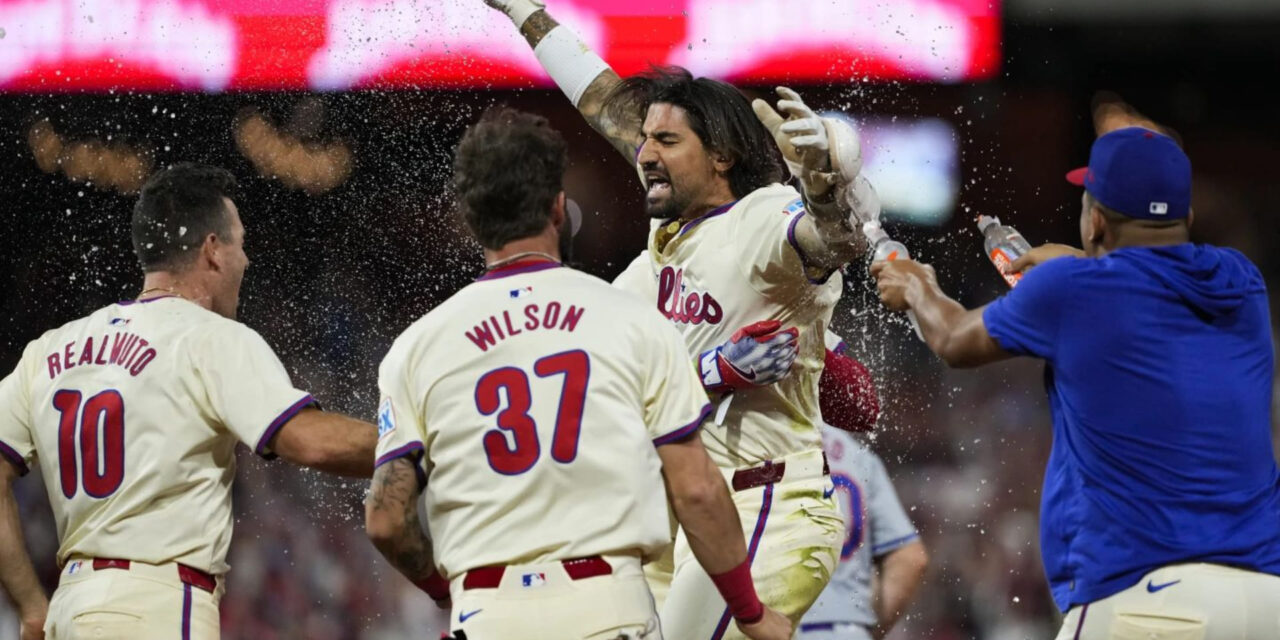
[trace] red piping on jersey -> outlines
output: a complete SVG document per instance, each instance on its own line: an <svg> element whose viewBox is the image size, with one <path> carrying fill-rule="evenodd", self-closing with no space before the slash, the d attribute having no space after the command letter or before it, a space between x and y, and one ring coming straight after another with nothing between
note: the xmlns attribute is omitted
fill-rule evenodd
<svg viewBox="0 0 1280 640"><path fill-rule="evenodd" d="M491 280L564 266L559 262L535 257L520 260L488 270L476 279L476 281Z"/></svg>

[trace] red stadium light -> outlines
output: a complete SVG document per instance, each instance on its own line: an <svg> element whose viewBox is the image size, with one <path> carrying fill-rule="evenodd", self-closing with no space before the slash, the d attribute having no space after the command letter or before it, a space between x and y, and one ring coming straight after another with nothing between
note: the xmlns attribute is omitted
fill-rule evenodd
<svg viewBox="0 0 1280 640"><path fill-rule="evenodd" d="M438 2L397 0L0 0L0 27L5 28L0 54L0 91L158 90L215 92L230 89L475 88L551 86L524 42L503 16L477 0ZM949 82L981 80L994 76L1000 61L999 2L984 0L848 0L790 3L773 0L664 0L644 3L619 0L553 0L550 8L625 76L655 64L681 64L698 73L744 82L844 82L874 80Z"/></svg>

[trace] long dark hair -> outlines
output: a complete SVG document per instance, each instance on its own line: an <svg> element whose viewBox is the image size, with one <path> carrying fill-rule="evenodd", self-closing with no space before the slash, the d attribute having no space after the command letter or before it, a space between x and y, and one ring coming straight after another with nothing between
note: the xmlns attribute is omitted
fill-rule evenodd
<svg viewBox="0 0 1280 640"><path fill-rule="evenodd" d="M654 67L647 72L623 79L604 100L605 115L616 123L642 123L650 104L661 103L679 106L687 115L690 126L706 148L731 160L733 164L728 173L729 186L735 197L740 198L757 189L783 180L782 160L772 136L755 115L747 98L732 85L707 78L694 78L690 72L680 67Z"/></svg>

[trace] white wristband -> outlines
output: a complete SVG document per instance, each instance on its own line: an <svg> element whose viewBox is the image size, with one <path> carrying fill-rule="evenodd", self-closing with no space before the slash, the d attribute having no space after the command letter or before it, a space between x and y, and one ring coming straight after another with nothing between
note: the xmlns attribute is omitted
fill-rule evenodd
<svg viewBox="0 0 1280 640"><path fill-rule="evenodd" d="M561 25L548 32L533 50L540 63L571 102L576 107L587 87L604 71L610 68L608 64L585 45L571 29Z"/></svg>
<svg viewBox="0 0 1280 640"><path fill-rule="evenodd" d="M512 21L518 29L535 13L545 8L542 2L535 2L528 0L511 0L511 3L504 8L504 11Z"/></svg>

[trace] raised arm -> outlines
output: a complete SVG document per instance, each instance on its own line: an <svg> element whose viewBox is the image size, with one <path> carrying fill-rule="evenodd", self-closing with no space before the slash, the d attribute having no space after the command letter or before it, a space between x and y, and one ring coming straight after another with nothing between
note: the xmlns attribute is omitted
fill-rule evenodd
<svg viewBox="0 0 1280 640"><path fill-rule="evenodd" d="M869 181L861 175L861 150L858 135L850 125L842 120L820 117L792 90L779 86L777 109L758 98L752 104L757 116L772 134L791 172L799 180L807 214L794 226L794 238L809 264L828 270L837 269L866 252L866 243L860 230L862 223L880 217L880 203Z"/></svg>
<svg viewBox="0 0 1280 640"><path fill-rule="evenodd" d="M605 109L605 99L621 82L620 77L568 27L562 25L552 18L539 0L484 0L489 6L502 11L510 18L533 49L540 63L591 126L630 162L634 162L641 137L641 121L635 120L615 121Z"/></svg>
<svg viewBox="0 0 1280 640"><path fill-rule="evenodd" d="M19 471L7 461L0 459L0 581L17 607L21 620L21 640L37 640L44 637L43 628L48 608L48 600L36 576L31 559L27 551L19 518L18 506L13 493L13 483Z"/></svg>

